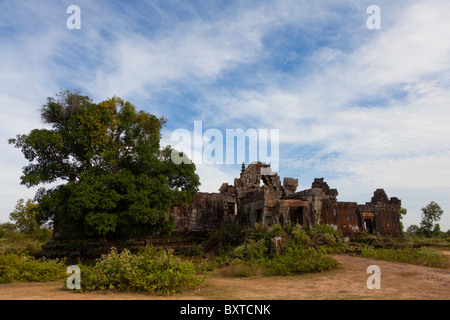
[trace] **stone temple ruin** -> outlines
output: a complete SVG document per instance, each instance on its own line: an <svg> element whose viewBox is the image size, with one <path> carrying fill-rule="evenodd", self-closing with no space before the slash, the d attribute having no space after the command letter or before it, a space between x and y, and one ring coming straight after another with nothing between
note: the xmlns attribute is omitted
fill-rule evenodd
<svg viewBox="0 0 450 320"><path fill-rule="evenodd" d="M383 189L377 189L370 202L359 204L355 202L343 202L337 201L338 190L330 188L323 178L315 178L310 189L297 192L298 179L284 178L282 185L280 179L276 173L271 171L270 165L262 162L253 162L246 168L243 163L240 178L236 178L233 185L224 182L217 193L197 193L192 204L188 208L177 207L173 208L172 214L175 219L175 232L183 234L196 233L204 233L217 230L222 224L231 223L238 223L250 225L258 224L278 224L285 225L289 223L311 226L315 224L326 224L347 234L366 232L373 234L388 235L401 234L399 215L401 201L394 197L389 199Z"/></svg>
<svg viewBox="0 0 450 320"><path fill-rule="evenodd" d="M377 189L370 202L364 204L337 201L338 190L330 188L323 178L315 178L310 189L297 191L298 179L284 178L282 185L278 175L271 171L270 165L260 162L253 162L246 168L244 163L239 178L234 179L234 186L224 182L217 193L198 192L188 207L173 207L171 214L175 223L175 229L169 238L159 235L134 239L121 239L116 245L118 249L137 247L149 244L177 249L190 246L195 241L202 241L207 234L215 231L225 224L237 224L251 226L257 224L275 224L286 225L290 223L306 226L317 224L325 224L341 231L346 235L363 232L382 235L396 235L402 232L399 218L400 200L394 197L389 199L383 189ZM37 256L57 257L69 255L73 257L81 256L96 257L108 251L108 243L106 239L92 239L83 243L83 249L76 250L72 249L68 250L68 242L63 233L55 224L52 240L42 246L43 250Z"/></svg>

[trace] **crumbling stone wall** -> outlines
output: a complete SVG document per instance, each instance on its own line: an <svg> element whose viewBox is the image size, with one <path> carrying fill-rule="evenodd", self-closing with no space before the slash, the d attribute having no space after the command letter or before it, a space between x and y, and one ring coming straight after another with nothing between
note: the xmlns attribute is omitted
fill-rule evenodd
<svg viewBox="0 0 450 320"><path fill-rule="evenodd" d="M205 233L217 230L220 226L226 217L227 209L227 196L221 193L204 193L200 192L195 195L193 202L187 208L183 207L174 207L172 211L172 216L174 217L175 227L174 232L187 234L194 232L200 233L201 232Z"/></svg>
<svg viewBox="0 0 450 320"><path fill-rule="evenodd" d="M367 226L371 227L373 233L388 234L396 234L401 233L400 216L401 201L396 196L389 199L384 190L382 189L377 189L374 193L374 195L371 200L364 205L360 205L358 206L361 222L361 231L367 231Z"/></svg>
<svg viewBox="0 0 450 320"><path fill-rule="evenodd" d="M400 200L393 198L389 199L383 189L377 189L374 193L372 200L364 205L359 205L355 202L343 202L337 201L338 191L329 187L323 178L315 178L309 190L296 191L298 184L298 179L284 178L282 186L279 176L270 170L270 165L260 162L254 162L247 167L243 164L240 177L234 180L234 187L224 183L220 189L221 194L228 196L225 206L231 203L238 209L235 215L245 219L238 219L252 225L256 223L269 224L279 223L280 224L297 223L308 226L316 224L326 224L340 230L345 234L361 232L363 231L382 234L397 234L401 233L399 218Z"/></svg>

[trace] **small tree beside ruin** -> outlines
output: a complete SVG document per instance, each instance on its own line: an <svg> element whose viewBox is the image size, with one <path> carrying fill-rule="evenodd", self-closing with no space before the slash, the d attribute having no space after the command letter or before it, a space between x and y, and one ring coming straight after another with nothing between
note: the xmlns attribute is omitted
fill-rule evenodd
<svg viewBox="0 0 450 320"><path fill-rule="evenodd" d="M422 218L419 229L419 232L426 237L430 237L434 234L439 234L440 228L438 223L436 222L440 221L443 211L439 205L436 202L432 201L426 207L422 208Z"/></svg>

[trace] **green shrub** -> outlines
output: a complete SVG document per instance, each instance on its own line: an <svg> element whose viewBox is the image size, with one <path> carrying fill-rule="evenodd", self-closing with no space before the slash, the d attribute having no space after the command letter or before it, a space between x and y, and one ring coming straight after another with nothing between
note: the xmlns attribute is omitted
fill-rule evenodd
<svg viewBox="0 0 450 320"><path fill-rule="evenodd" d="M242 227L234 224L225 224L218 230L212 233L209 237L206 243L206 247L215 248L218 255L220 256L227 255L234 247L238 246L243 243L246 239L246 234Z"/></svg>
<svg viewBox="0 0 450 320"><path fill-rule="evenodd" d="M13 224L6 224L0 225L0 253L12 253L19 254L24 253L33 254L37 253L42 250L41 245L49 240L51 236L51 230L47 229L39 229L32 233L18 232Z"/></svg>
<svg viewBox="0 0 450 320"><path fill-rule="evenodd" d="M236 277L240 278L249 277L250 275L250 273L248 269L245 265L241 265L239 269L235 272L233 276Z"/></svg>
<svg viewBox="0 0 450 320"><path fill-rule="evenodd" d="M327 234L332 235L338 237L343 237L343 235L341 231L336 229L329 225L323 224L315 224L315 225L308 229L309 233L312 235L320 234L324 235Z"/></svg>
<svg viewBox="0 0 450 320"><path fill-rule="evenodd" d="M133 254L128 250L118 253L114 248L110 254L102 256L93 266L81 266L81 280L82 290L92 291L93 290L110 290L124 292L130 291L157 294L169 294L199 285L202 281L195 276L196 271L194 265L190 262L184 262L179 258L174 256L172 251L167 251L148 246L140 250L137 254Z"/></svg>
<svg viewBox="0 0 450 320"><path fill-rule="evenodd" d="M293 241L295 245L302 246L306 246L308 245L310 241L310 237L308 235L304 230L299 230L301 229L297 228L292 231L291 238Z"/></svg>
<svg viewBox="0 0 450 320"><path fill-rule="evenodd" d="M60 280L66 277L66 268L64 260L52 260L43 258L39 259L36 259L31 256L24 254L9 253L5 254L0 254L0 283L21 282L30 282L34 281L38 282L53 281Z"/></svg>
<svg viewBox="0 0 450 320"><path fill-rule="evenodd" d="M277 224L269 226L270 225L263 225L256 223L253 227L249 227L244 229L245 234L247 239L252 239L256 241L263 239L270 242L271 239L277 236L281 236L283 233L283 227Z"/></svg>
<svg viewBox="0 0 450 320"><path fill-rule="evenodd" d="M244 240L238 245L226 252L222 250L217 260L218 265L227 268L231 266L235 267L239 266L239 270L231 272L232 275L240 277L255 273L249 271L249 268L258 272L263 269L267 275L285 275L320 271L333 269L337 266L337 262L333 259L325 255L330 252L337 253L343 244L339 239L340 233L329 226L319 226L306 230L302 227L295 225L288 225L284 227L277 225L271 226L255 224L255 226L242 229L240 235L245 234ZM315 232L323 234L324 244L328 247L322 246L318 248L309 248L311 237ZM283 243L283 251L279 254L271 254L272 239L277 236L281 236Z"/></svg>
<svg viewBox="0 0 450 320"><path fill-rule="evenodd" d="M268 251L265 239L261 239L258 241L252 240L254 239L249 239L243 244L235 248L232 252L232 257L247 261L252 260L258 260L266 258Z"/></svg>
<svg viewBox="0 0 450 320"><path fill-rule="evenodd" d="M281 255L276 255L273 259L266 261L266 266L268 270L267 275L289 275L330 270L338 266L338 262L330 257L328 257L314 249L297 247L290 247L286 248L285 253Z"/></svg>
<svg viewBox="0 0 450 320"><path fill-rule="evenodd" d="M190 248L182 249L181 249L179 253L188 257L198 256L202 256L204 252L203 251L203 247L195 242L194 242Z"/></svg>

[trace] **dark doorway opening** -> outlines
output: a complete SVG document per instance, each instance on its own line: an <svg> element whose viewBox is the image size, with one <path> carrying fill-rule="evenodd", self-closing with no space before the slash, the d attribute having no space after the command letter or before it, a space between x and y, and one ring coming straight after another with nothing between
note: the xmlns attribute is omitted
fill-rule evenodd
<svg viewBox="0 0 450 320"><path fill-rule="evenodd" d="M258 223L262 223L262 209L258 209L260 210L256 210L255 213L255 217L256 221L254 222Z"/></svg>
<svg viewBox="0 0 450 320"><path fill-rule="evenodd" d="M227 214L228 216L232 216L236 215L237 212L236 211L235 203L233 202L228 202L227 205Z"/></svg>
<svg viewBox="0 0 450 320"><path fill-rule="evenodd" d="M374 225L372 219L365 219L364 222L365 229L369 234L373 234L374 232Z"/></svg>
<svg viewBox="0 0 450 320"><path fill-rule="evenodd" d="M291 207L289 208L290 218L289 216L291 224L296 224L303 225L304 223L303 207Z"/></svg>

